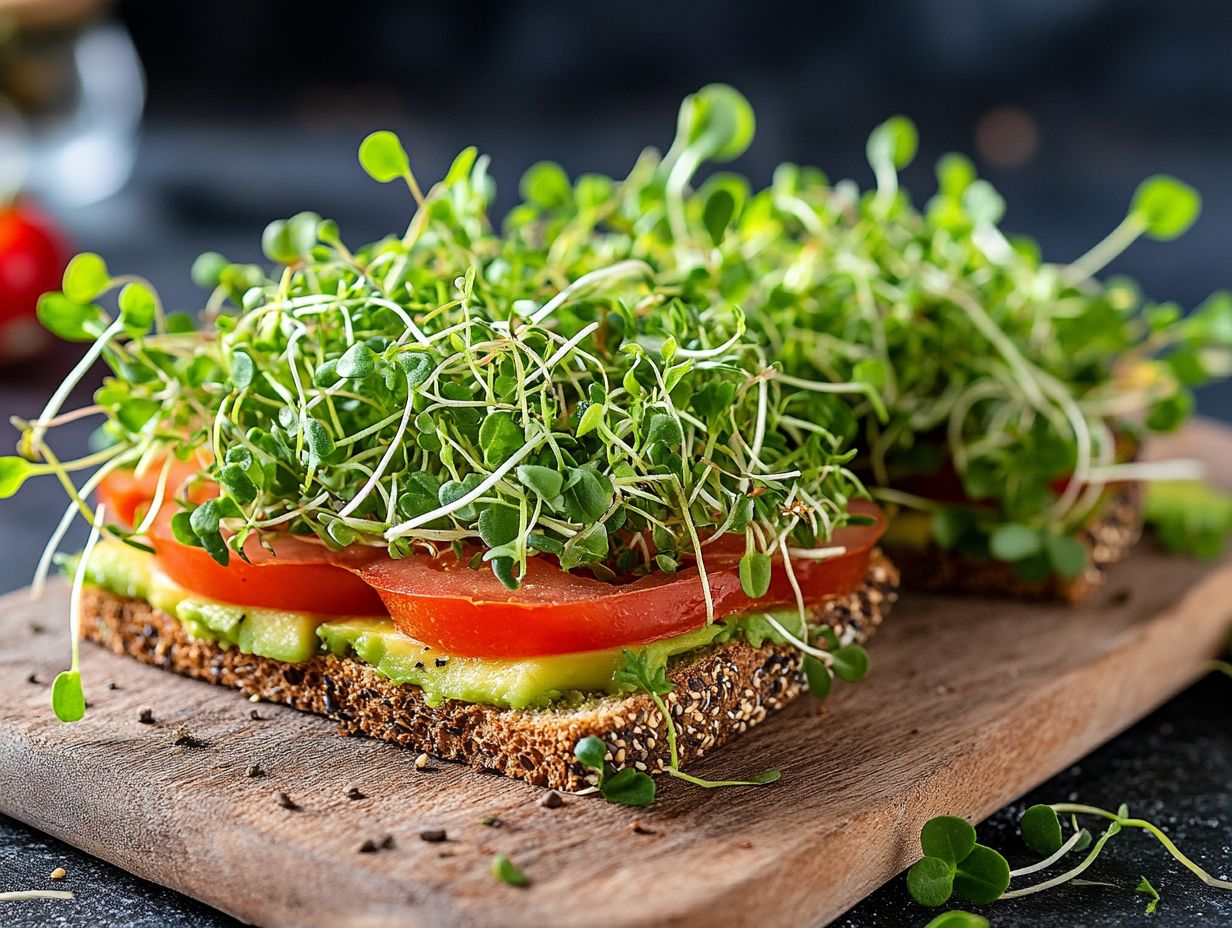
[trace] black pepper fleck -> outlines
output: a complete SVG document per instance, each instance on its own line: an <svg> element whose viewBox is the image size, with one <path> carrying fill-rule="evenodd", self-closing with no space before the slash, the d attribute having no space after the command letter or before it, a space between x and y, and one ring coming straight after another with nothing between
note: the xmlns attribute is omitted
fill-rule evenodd
<svg viewBox="0 0 1232 928"><path fill-rule="evenodd" d="M557 791L553 789L547 792L539 799L538 804L542 807L548 809L554 809L559 808L565 804L562 795Z"/></svg>
<svg viewBox="0 0 1232 928"><path fill-rule="evenodd" d="M260 721L264 719L260 714L258 710L254 709L250 711L249 718L255 721Z"/></svg>
<svg viewBox="0 0 1232 928"><path fill-rule="evenodd" d="M291 799L287 793L279 791L274 794L274 797L279 806L288 810L299 810L300 806Z"/></svg>
<svg viewBox="0 0 1232 928"><path fill-rule="evenodd" d="M434 660L435 667L442 667L446 666L448 662L447 659L442 658L438 658Z"/></svg>
<svg viewBox="0 0 1232 928"><path fill-rule="evenodd" d="M423 841L430 843L439 843L447 841L447 832L443 829L426 829L420 831L419 836Z"/></svg>
<svg viewBox="0 0 1232 928"><path fill-rule="evenodd" d="M360 853L376 853L379 849L378 845L370 839L363 842L358 849Z"/></svg>
<svg viewBox="0 0 1232 928"><path fill-rule="evenodd" d="M40 685L41 683L36 673L33 672L28 675L26 679L28 683L35 685Z"/></svg>
<svg viewBox="0 0 1232 928"><path fill-rule="evenodd" d="M354 801L365 799L367 796L355 787L351 787L346 791L345 795L347 799Z"/></svg>
<svg viewBox="0 0 1232 928"><path fill-rule="evenodd" d="M248 766L246 770L246 777L253 778L264 776L264 770L257 762Z"/></svg>
<svg viewBox="0 0 1232 928"><path fill-rule="evenodd" d="M152 725L156 722L151 709L146 708L141 710L138 716L138 720L139 724Z"/></svg>
<svg viewBox="0 0 1232 928"><path fill-rule="evenodd" d="M119 688L117 684L113 680L107 684L108 690L118 690Z"/></svg>
<svg viewBox="0 0 1232 928"><path fill-rule="evenodd" d="M387 834L382 840L380 844L381 849L390 850L396 846L395 840L393 836Z"/></svg>

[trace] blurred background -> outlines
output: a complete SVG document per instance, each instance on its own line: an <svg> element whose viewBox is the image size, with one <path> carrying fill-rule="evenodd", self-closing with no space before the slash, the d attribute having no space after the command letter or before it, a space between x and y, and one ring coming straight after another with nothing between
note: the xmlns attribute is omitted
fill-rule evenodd
<svg viewBox="0 0 1232 928"><path fill-rule="evenodd" d="M618 4L348 2L214 0L210 3L83 0L0 0L0 354L0 413L33 416L77 350L41 345L30 322L37 293L58 286L61 264L72 250L97 250L113 269L147 275L173 308L193 309L202 299L189 280L190 261L204 249L238 260L260 260L260 233L267 222L307 208L338 220L348 241L368 240L405 225L409 203L404 191L370 182L354 159L359 139L377 127L399 131L421 179L440 177L458 150L472 143L492 156L500 212L512 204L521 171L540 158L560 161L569 172L624 173L644 145L667 146L681 96L712 80L731 82L750 97L758 116L757 140L735 167L763 184L783 159L818 164L831 176L871 182L863 148L868 129L894 112L910 115L921 129L921 155L905 176L918 203L933 193L932 163L946 150L966 151L1009 201L1005 228L1039 238L1046 256L1063 262L1079 255L1120 221L1136 183L1153 172L1175 173L1203 192L1206 210L1194 229L1178 243L1139 242L1112 266L1139 278L1149 294L1191 307L1219 287L1232 285L1232 5L1214 0L869 0L859 3L670 3L628 0ZM59 511L45 497L29 491L6 503L0 518L0 590L22 586ZM1232 418L1232 388L1202 393L1202 412Z"/></svg>

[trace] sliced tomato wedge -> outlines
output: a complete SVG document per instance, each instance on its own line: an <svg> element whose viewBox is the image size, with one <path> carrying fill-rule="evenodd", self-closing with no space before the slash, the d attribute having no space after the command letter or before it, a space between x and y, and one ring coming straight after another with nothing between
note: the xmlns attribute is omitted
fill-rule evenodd
<svg viewBox="0 0 1232 928"><path fill-rule="evenodd" d="M411 637L453 654L500 658L570 653L640 644L698 629L706 623L706 605L699 572L695 565L671 574L659 573L620 586L564 572L544 559L531 558L519 590L510 591L486 569L477 571L453 557L435 559L413 557L396 560L384 558L351 567L379 592L398 629ZM886 526L884 517L876 505L857 501L851 511L873 518L872 525L851 525L836 531L830 545L845 547L844 554L821 560L793 557L792 568L806 604L814 605L859 587L867 571L870 552ZM793 605L796 597L780 558L776 561L768 594L754 601L743 592L736 567L744 539L734 539L739 548L725 542L706 563L716 617Z"/></svg>

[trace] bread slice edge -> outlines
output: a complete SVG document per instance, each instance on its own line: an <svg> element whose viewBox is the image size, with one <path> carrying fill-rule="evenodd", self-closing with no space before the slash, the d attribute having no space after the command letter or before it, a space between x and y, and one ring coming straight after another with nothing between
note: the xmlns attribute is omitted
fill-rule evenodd
<svg viewBox="0 0 1232 928"><path fill-rule="evenodd" d="M87 587L82 608L82 637L111 651L178 674L240 690L244 695L336 719L342 734L369 736L542 786L574 791L594 783L593 773L577 763L572 749L584 736L597 736L607 744L609 764L655 773L661 771L668 759L664 720L649 695L635 694L597 699L579 707L515 710L453 700L431 707L418 686L393 683L357 658L322 655L295 664L225 649L214 642L190 636L180 621L145 602ZM694 762L796 699L805 689L799 650L770 644L756 648L741 640L733 640L680 657L669 665L668 678L675 688L663 697L676 728L681 767ZM897 598L898 570L878 551L874 551L864 584L852 593L830 599L817 612L817 624L831 626L843 643L867 641Z"/></svg>

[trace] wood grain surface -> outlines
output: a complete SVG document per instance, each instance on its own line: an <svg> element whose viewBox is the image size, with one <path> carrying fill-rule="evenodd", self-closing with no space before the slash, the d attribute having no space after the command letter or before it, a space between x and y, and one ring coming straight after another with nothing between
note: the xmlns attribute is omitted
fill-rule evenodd
<svg viewBox="0 0 1232 928"><path fill-rule="evenodd" d="M775 787L705 791L664 779L655 807L638 811L573 796L556 810L539 806L539 789L435 762L417 771L413 754L383 743L336 737L331 722L269 705L254 706L235 694L83 646L83 667L91 708L84 722L62 726L50 714L48 682L68 661L66 586L57 584L39 604L18 593L0 602L0 810L134 872L268 928L411 926L795 926L825 923L916 859L918 826L939 812L980 819L1076 760L1193 681L1222 646L1232 619L1232 564L1204 565L1164 554L1145 541L1093 601L1080 608L906 595L871 648L874 667L868 682L839 688L823 709L802 701L699 765L696 772L711 777L749 774L775 763L784 777ZM1199 454L1218 467L1232 459L1232 435L1205 427L1170 450ZM511 857L533 881L525 890L501 884L489 872L491 856ZM392 834L394 847L370 854L358 848ZM447 843L424 842L419 831L445 828ZM283 809L273 796L284 791L299 808ZM156 724L137 721L148 707ZM265 775L245 775L255 762ZM367 798L347 799L350 786Z"/></svg>

